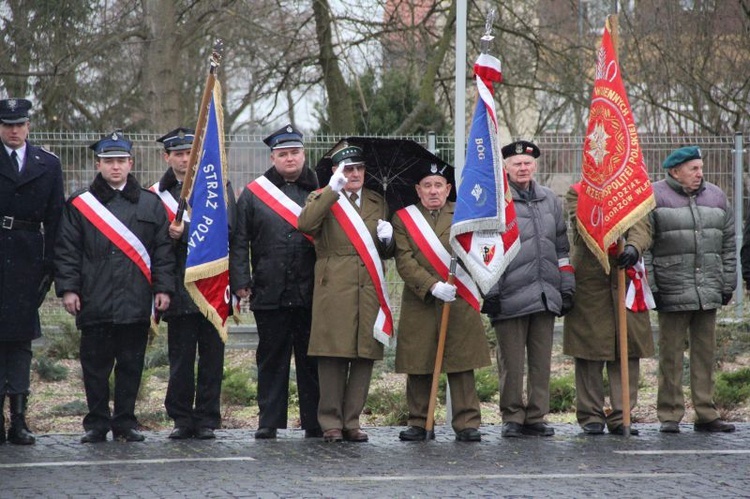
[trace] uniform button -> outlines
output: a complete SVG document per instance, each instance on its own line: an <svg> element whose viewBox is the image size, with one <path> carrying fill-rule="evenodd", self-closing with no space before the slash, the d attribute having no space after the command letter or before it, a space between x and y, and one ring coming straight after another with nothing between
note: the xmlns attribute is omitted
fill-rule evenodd
<svg viewBox="0 0 750 499"><path fill-rule="evenodd" d="M289 233L287 236L288 239L292 237L291 233L290 235Z"/></svg>

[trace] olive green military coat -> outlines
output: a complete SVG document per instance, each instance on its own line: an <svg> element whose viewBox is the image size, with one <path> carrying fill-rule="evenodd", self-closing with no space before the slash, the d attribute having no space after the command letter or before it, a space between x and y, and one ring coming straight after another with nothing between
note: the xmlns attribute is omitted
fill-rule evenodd
<svg viewBox="0 0 750 499"><path fill-rule="evenodd" d="M567 355L588 360L609 361L619 359L619 348L616 304L617 300L617 263L615 257L609 257L611 271L610 275L606 275L600 263L589 249L577 230L575 218L578 195L571 187L567 195L566 199L573 235L570 257L575 270L576 288L574 309L564 317L564 327L563 352ZM635 313L627 310L628 336L628 357L633 358L648 357L654 355L654 347L653 336L648 312ZM651 246L651 228L647 215L630 228L626 234L626 243L635 246L640 255Z"/></svg>
<svg viewBox="0 0 750 499"><path fill-rule="evenodd" d="M396 354L396 371L400 373L417 374L432 374L434 367L443 303L432 296L430 289L436 282L443 280L421 252L398 216L394 216L393 221L396 250L396 262L398 271L405 283L402 297ZM491 364L489 348L480 314L458 295L451 304L442 371L451 373L471 370ZM444 247L449 251L449 236L455 203L448 203L440 211L437 221L433 221L427 209L419 203L418 207L433 228Z"/></svg>
<svg viewBox="0 0 750 499"><path fill-rule="evenodd" d="M298 220L298 229L314 237L316 255L311 334L308 355L379 360L383 358L383 345L373 338L373 328L379 308L379 303L374 285L368 272L357 252L330 209L339 199L339 194L332 191L330 186L310 194ZM378 219L386 219L387 206L381 195L367 189L362 189L360 214L378 248L381 259L391 258L395 244L391 241L387 246L378 240L376 231Z"/></svg>

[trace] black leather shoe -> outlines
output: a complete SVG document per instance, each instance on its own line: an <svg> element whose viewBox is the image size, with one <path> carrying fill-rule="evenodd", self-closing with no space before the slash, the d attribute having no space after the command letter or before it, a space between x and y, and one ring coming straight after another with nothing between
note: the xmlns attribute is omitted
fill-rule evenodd
<svg viewBox="0 0 750 499"><path fill-rule="evenodd" d="M107 431L93 430L89 430L81 437L80 442L83 443L94 443L105 442L106 440Z"/></svg>
<svg viewBox="0 0 750 499"><path fill-rule="evenodd" d="M604 434L604 430L605 424L597 422L591 422L593 423L588 423L582 427L585 434L590 435L599 435Z"/></svg>
<svg viewBox="0 0 750 499"><path fill-rule="evenodd" d="M403 441L422 441L426 440L427 434L426 429L418 426L409 426L406 430L399 432L399 439ZM431 440L435 438L434 431L430 435Z"/></svg>
<svg viewBox="0 0 750 499"><path fill-rule="evenodd" d="M616 427L609 430L609 433L615 435L624 435L624 429L623 425L620 425ZM630 435L635 436L639 435L639 430L634 428L631 425L630 430Z"/></svg>
<svg viewBox="0 0 750 499"><path fill-rule="evenodd" d="M193 434L193 429L188 427L182 426L176 426L170 434L168 438L173 439L180 440L192 438Z"/></svg>
<svg viewBox="0 0 750 499"><path fill-rule="evenodd" d="M694 423L694 431L699 432L707 432L714 433L725 432L727 433L735 431L735 426L731 424L725 422L720 419L717 419L709 423Z"/></svg>
<svg viewBox="0 0 750 499"><path fill-rule="evenodd" d="M665 433L680 433L680 427L678 422L672 421L666 421L661 423L659 431Z"/></svg>
<svg viewBox="0 0 750 499"><path fill-rule="evenodd" d="M463 442L481 442L481 434L478 429L472 428L466 428L456 433L456 441Z"/></svg>
<svg viewBox="0 0 750 499"><path fill-rule="evenodd" d="M277 432L276 428L262 427L256 431L254 435L255 439L275 439L277 436Z"/></svg>
<svg viewBox="0 0 750 499"><path fill-rule="evenodd" d="M503 437L523 437L522 429L522 425L518 423L514 422L507 422L503 424L501 435Z"/></svg>
<svg viewBox="0 0 750 499"><path fill-rule="evenodd" d="M129 428L123 430L113 431L113 436L115 440L127 442L141 442L145 440L145 436L134 428Z"/></svg>
<svg viewBox="0 0 750 499"><path fill-rule="evenodd" d="M554 436L555 432L553 428L545 423L541 422L537 423L529 424L524 424L521 429L522 434L526 435L533 436L545 437Z"/></svg>
<svg viewBox="0 0 750 499"><path fill-rule="evenodd" d="M323 436L323 432L321 428L317 428L313 429L305 429L304 432L304 438L322 438Z"/></svg>
<svg viewBox="0 0 750 499"><path fill-rule="evenodd" d="M201 427L195 431L195 438L202 440L208 440L216 438L215 434L214 429L207 427Z"/></svg>

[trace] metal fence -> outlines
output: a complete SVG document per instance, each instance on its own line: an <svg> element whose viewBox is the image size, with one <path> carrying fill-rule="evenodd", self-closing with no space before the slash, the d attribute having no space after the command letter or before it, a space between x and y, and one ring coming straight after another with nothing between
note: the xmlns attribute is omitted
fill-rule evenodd
<svg viewBox="0 0 750 499"><path fill-rule="evenodd" d="M652 180L663 179L662 162L672 150L682 145L695 144L702 148L705 166L704 175L707 180L720 186L735 206L744 206L743 202L735 203L737 196L746 197L743 179L747 177L748 154L742 145L744 139L740 134L732 136L683 136L641 135L640 139L645 161ZM87 147L104 135L98 132L77 133L32 131L29 138L33 143L44 146L60 157L63 167L66 195L89 184L95 175L93 151ZM562 134L540 136L532 139L543 152L539 158L536 179L563 197L570 185L580 177L584 137ZM229 178L238 194L246 184L259 176L270 166L268 149L262 141L262 135L237 134L226 137ZM160 178L166 167L162 157L163 146L155 141L161 134L127 134L134 144L133 151L135 162L133 173L144 186L149 186ZM307 165L314 167L324 154L343 137L332 135L319 135L306 138ZM437 135L435 139L436 153L447 162L453 163L454 137ZM62 308L56 300L48 299L42 310L44 316L62 314ZM397 308L401 284L395 271L388 269L395 291L392 303ZM428 136L405 136L422 144L427 146ZM737 220L742 220L740 210Z"/></svg>

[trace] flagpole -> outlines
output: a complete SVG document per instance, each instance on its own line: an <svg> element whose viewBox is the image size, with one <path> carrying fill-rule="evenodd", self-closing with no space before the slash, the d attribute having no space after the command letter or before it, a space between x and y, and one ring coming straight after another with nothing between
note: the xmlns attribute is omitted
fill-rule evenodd
<svg viewBox="0 0 750 499"><path fill-rule="evenodd" d="M454 150L455 187L457 192L460 182L465 161L466 123L466 68L467 46L466 38L467 16L467 0L457 0L456 25L455 83Z"/></svg>
<svg viewBox="0 0 750 499"><path fill-rule="evenodd" d="M631 418L630 407L630 392L628 342L627 317L625 301L626 301L626 269L617 267L617 284L618 288L617 299L617 307L621 385L622 389L623 433L626 439L630 437ZM613 14L609 16L611 36L615 53L615 58L619 61L619 51L618 14ZM622 254L625 244L625 239L621 236L618 239L618 256Z"/></svg>
<svg viewBox="0 0 750 499"><path fill-rule="evenodd" d="M188 167L181 191L177 212L173 224L178 225L182 222L182 218L187 205L187 199L192 188L194 173L199 159L198 155L202 148L203 137L203 133L206 123L208 114L208 110L216 79L216 73L221 61L223 49L223 40L217 39L214 45L212 53L209 61L209 72L207 76L204 90L199 108L198 119L195 129L194 141L191 150Z"/></svg>

